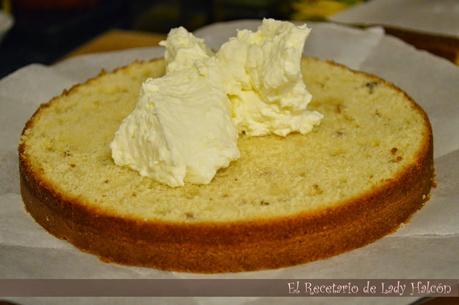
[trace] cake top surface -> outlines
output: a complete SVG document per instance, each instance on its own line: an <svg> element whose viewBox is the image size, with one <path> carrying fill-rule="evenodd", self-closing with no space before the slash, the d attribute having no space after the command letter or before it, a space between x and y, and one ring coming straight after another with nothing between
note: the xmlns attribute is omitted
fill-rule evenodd
<svg viewBox="0 0 459 305"><path fill-rule="evenodd" d="M302 63L303 79L314 97L308 108L325 114L320 127L305 135L292 134L285 138L276 136L244 137L239 138L240 159L227 168L220 171L209 185L188 185L174 189L141 176L129 168L116 166L112 160L109 145L120 122L135 108L141 83L148 77L158 77L164 73L164 62L160 60L143 63L136 63L112 73L102 75L89 81L54 99L36 113L27 126L21 140L21 157L48 187L64 197L109 214L141 220L157 220L186 223L239 221L270 218L305 213L311 213L330 208L374 190L415 162L418 154L426 143L430 129L424 113L403 93L382 80L329 63L305 58Z"/></svg>

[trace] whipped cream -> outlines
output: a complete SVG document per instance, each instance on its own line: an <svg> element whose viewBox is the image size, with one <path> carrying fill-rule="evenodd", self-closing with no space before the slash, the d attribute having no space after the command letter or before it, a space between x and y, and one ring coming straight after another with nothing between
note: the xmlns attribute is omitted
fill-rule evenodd
<svg viewBox="0 0 459 305"><path fill-rule="evenodd" d="M256 32L245 30L238 31L237 35L221 46L216 56L221 66L227 93L230 97L232 104L232 117L239 131L251 136L258 136L272 134L285 136L292 132L308 133L315 125L320 123L322 115L315 111L307 111L307 106L311 100L311 95L307 90L302 78L301 67L301 60L304 43L311 30L306 25L296 26L289 22L278 21L271 19L264 19L262 24Z"/></svg>
<svg viewBox="0 0 459 305"><path fill-rule="evenodd" d="M201 42L183 29L178 29L170 33L172 43L167 47L166 58L173 58L175 63L167 66L167 73L164 77L146 80L142 85L139 102L133 112L124 119L111 144L112 156L116 164L128 166L141 174L173 187L182 186L187 182L198 184L208 184L220 168L228 166L230 162L239 158L239 151L237 147L237 131L231 120L229 100L223 89L214 85L204 68L214 60L208 56Z"/></svg>
<svg viewBox="0 0 459 305"><path fill-rule="evenodd" d="M310 31L306 26L296 26L288 22L265 19L256 32L243 30L224 44L216 54L206 46L203 40L195 37L182 27L171 30L166 41L159 43L165 47L166 75L160 78L146 80L142 85L139 101L134 111L124 119L111 144L112 156L117 165L127 166L146 176L173 187L182 185L186 182L201 184L208 184L220 168L229 166L230 162L239 158L237 145L238 133L243 133L249 136L259 136L273 134L285 136L292 132L308 133L323 118L319 112L306 110L311 97L304 84L301 72L301 58L304 43Z"/></svg>

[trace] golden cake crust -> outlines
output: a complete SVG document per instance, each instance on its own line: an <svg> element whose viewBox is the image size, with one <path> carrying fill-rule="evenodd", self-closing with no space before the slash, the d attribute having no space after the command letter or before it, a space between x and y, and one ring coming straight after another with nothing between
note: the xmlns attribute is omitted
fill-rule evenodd
<svg viewBox="0 0 459 305"><path fill-rule="evenodd" d="M428 198L433 182L433 146L431 126L426 114L410 97L403 93L407 99L422 116L428 131L415 161L395 176L362 195L340 203L335 207L267 220L232 221L221 223L204 222L194 223L147 221L119 216L89 206L82 201L71 198L60 192L47 182L39 171L34 171L24 151L24 143L19 144L19 158L21 193L27 210L41 226L57 237L67 240L80 249L97 255L106 261L170 270L207 273L244 271L283 267L332 256L367 244L395 230L411 216ZM41 109L49 106L49 102L40 107L26 124L23 132L33 127L35 117ZM399 88L374 76L366 75L401 92ZM70 94L78 85L62 94Z"/></svg>

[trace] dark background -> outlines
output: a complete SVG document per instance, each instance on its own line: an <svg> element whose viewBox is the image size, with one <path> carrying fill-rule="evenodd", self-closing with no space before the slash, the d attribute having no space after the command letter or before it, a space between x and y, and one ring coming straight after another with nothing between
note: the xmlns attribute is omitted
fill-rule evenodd
<svg viewBox="0 0 459 305"><path fill-rule="evenodd" d="M107 31L115 29L166 34L172 27L183 26L191 31L211 23L231 20L269 17L281 19L304 21L313 20L323 20L339 11L366 0L210 0L198 1L170 0L164 1L154 0L0 0L0 8L14 18L14 26L0 42L0 79L21 67L32 63L51 64L62 59L76 48ZM432 36L420 36L416 33L398 29L385 27L386 33L393 35L417 47L459 63L459 40L448 37Z"/></svg>
<svg viewBox="0 0 459 305"><path fill-rule="evenodd" d="M238 0L188 1L171 0L167 1L127 0L1 0L9 6L8 10L15 20L14 26L6 35L0 45L0 78L27 64L34 63L50 64L58 60L76 47L110 29L121 29L161 33L167 33L171 27L182 25L191 31L204 25L218 21L246 18L255 18L270 17L282 19L288 19L292 13L292 1L255 0L251 1Z"/></svg>

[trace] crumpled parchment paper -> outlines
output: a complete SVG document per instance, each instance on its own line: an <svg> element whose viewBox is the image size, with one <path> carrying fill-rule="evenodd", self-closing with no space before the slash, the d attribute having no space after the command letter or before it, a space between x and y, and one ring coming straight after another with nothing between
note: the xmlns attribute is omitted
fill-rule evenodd
<svg viewBox="0 0 459 305"><path fill-rule="evenodd" d="M330 17L331 21L348 24L381 25L438 35L444 35L459 38L459 2L456 0L438 0L434 1L428 0L374 0L361 3Z"/></svg>

